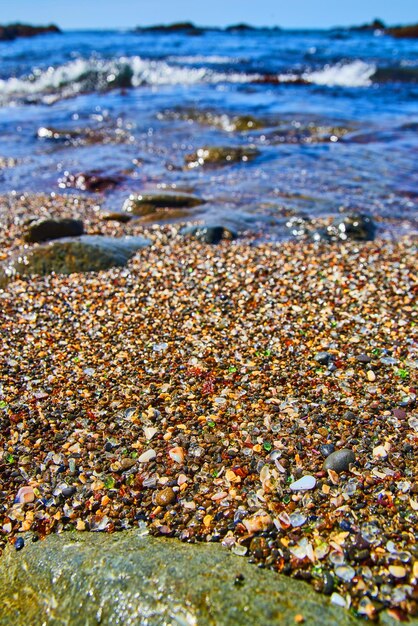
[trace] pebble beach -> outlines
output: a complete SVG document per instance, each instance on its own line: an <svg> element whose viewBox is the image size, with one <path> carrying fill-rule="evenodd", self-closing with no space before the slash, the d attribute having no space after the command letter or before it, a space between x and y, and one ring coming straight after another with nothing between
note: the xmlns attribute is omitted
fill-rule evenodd
<svg viewBox="0 0 418 626"><path fill-rule="evenodd" d="M96 198L13 194L0 199L2 262L26 245L21 237L28 217L75 217L83 220L87 234L115 236L144 234L152 245L138 252L125 267L98 272L18 277L0 291L1 348L0 427L0 546L23 547L22 533L30 532L34 541L67 530L111 533L145 524L154 536L176 537L185 542L215 542L258 565L310 582L317 590L330 596L332 602L373 620L384 610L400 621L418 613L418 552L415 538L418 518L416 368L416 241L409 237L361 242L268 241L255 244L252 235L213 246L179 236L179 225L144 225L139 222L103 221Z"/></svg>

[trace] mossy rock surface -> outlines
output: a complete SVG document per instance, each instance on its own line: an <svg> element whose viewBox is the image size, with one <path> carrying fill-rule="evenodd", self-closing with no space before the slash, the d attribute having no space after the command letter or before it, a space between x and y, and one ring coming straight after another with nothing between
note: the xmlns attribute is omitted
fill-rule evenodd
<svg viewBox="0 0 418 626"><path fill-rule="evenodd" d="M112 535L93 533L68 533L52 535L33 544L27 537L25 546L20 552L9 546L0 560L0 625L7 626L34 624L84 626L88 624L156 626L176 625L233 626L294 626L296 615L302 615L309 626L352 626L362 623L340 607L330 604L329 599L316 593L306 584L251 565L246 559L234 555L219 544L185 544L172 539L150 537L137 530Z"/></svg>
<svg viewBox="0 0 418 626"><path fill-rule="evenodd" d="M12 280L20 276L45 275L53 272L67 274L78 272L84 272L105 270L115 266L124 266L137 250L147 246L150 242L142 237L129 237L117 238L86 235L69 239L61 239L40 246L22 250L0 268L0 286L3 286Z"/></svg>
<svg viewBox="0 0 418 626"><path fill-rule="evenodd" d="M252 160L259 155L259 150L255 148L251 147L206 146L198 149L196 152L186 155L185 160L188 168L193 168L201 166L223 166L230 163L245 162Z"/></svg>
<svg viewBox="0 0 418 626"><path fill-rule="evenodd" d="M173 192L168 192L160 193L157 192L153 193L147 193L135 195L131 195L125 202L123 206L123 211L139 216L144 216L151 215L165 209L192 208L204 204L205 200L192 194Z"/></svg>

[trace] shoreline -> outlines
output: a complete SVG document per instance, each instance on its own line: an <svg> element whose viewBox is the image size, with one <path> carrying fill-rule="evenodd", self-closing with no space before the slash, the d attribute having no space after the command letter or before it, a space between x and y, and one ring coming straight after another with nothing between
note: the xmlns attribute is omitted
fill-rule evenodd
<svg viewBox="0 0 418 626"><path fill-rule="evenodd" d="M266 567L306 580L320 590L332 579L332 590L361 614L374 619L383 608L394 608L404 616L418 612L413 589L418 577L415 531L418 506L417 457L416 358L413 343L416 326L416 245L413 240L331 243L287 242L254 244L245 239L213 246L175 236L178 228L100 222L96 201L72 197L49 199L29 195L25 200L10 198L1 236L3 258L22 247L21 235L27 213L83 217L88 234L145 234L153 245L137 253L127 266L92 274L53 275L13 281L0 295L3 343L0 355L3 382L1 404L2 543L12 541L19 533L30 531L40 536L71 529L114 532L147 521L151 534L177 537L186 542L216 541ZM355 458L343 469L323 468L331 450L351 450ZM12 504L20 488L30 486L35 498L26 504ZM314 478L313 488L292 488L305 475Z"/></svg>

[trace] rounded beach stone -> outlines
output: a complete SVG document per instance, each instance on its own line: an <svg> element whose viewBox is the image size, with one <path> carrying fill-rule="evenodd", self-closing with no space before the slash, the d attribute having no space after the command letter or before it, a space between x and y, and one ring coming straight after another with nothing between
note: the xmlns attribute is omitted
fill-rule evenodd
<svg viewBox="0 0 418 626"><path fill-rule="evenodd" d="M355 461L355 456L353 451L349 449L342 449L334 452L329 455L326 459L323 466L325 470L332 470L338 473L344 472L349 470L349 465Z"/></svg>

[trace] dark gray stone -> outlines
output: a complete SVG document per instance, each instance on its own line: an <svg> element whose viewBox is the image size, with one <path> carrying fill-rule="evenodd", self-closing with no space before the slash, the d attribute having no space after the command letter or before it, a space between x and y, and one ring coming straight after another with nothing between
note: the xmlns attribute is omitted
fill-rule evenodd
<svg viewBox="0 0 418 626"><path fill-rule="evenodd" d="M352 213L337 218L333 221L332 225L328 227L327 231L331 238L334 238L343 240L370 241L374 240L376 231L376 226L371 216L366 214Z"/></svg>
<svg viewBox="0 0 418 626"><path fill-rule="evenodd" d="M341 449L330 454L326 459L323 466L326 470L328 469L333 470L338 473L344 472L349 470L349 465L355 461L355 456L353 451L349 449Z"/></svg>
<svg viewBox="0 0 418 626"><path fill-rule="evenodd" d="M196 239L205 243L213 244L217 244L223 239L236 239L238 235L236 232L223 226L215 225L212 226L208 225L203 225L201 226L196 226L186 227L181 230L180 234L186 237L193 237Z"/></svg>
<svg viewBox="0 0 418 626"><path fill-rule="evenodd" d="M24 235L24 240L31 243L37 243L67 237L80 236L84 233L83 221L69 218L67 219L49 219L33 222L28 226Z"/></svg>
<svg viewBox="0 0 418 626"><path fill-rule="evenodd" d="M316 354L314 358L319 364L327 365L333 358L333 357L330 353L326 352L323 351Z"/></svg>
<svg viewBox="0 0 418 626"><path fill-rule="evenodd" d="M335 448L334 444L322 444L319 449L323 457L326 458L330 456L335 450Z"/></svg>

